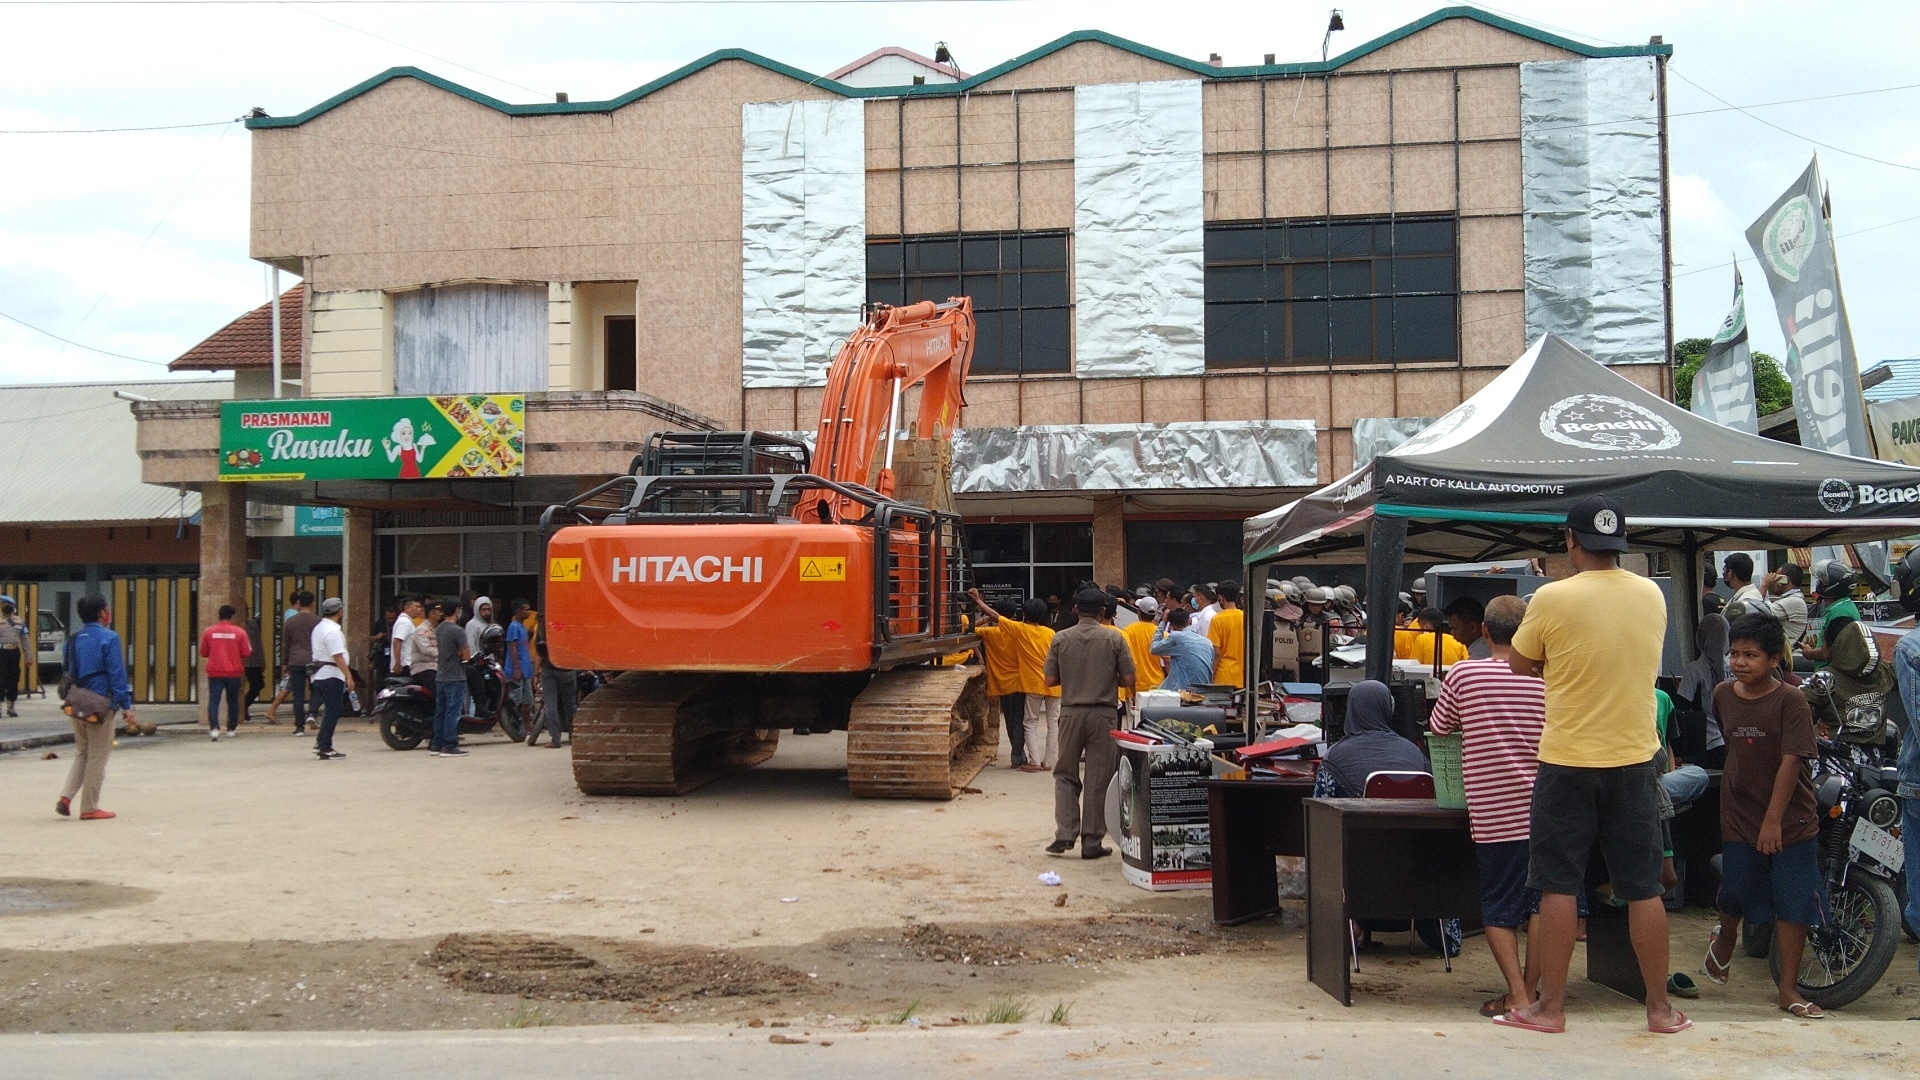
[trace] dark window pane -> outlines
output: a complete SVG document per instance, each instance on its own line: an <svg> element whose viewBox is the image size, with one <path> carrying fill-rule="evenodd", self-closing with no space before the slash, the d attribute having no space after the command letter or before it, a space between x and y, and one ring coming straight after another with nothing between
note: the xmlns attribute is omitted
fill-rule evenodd
<svg viewBox="0 0 1920 1080"><path fill-rule="evenodd" d="M958 277L950 276L918 278L911 281L914 286L912 300L930 300L936 302L943 302L960 293L960 283Z"/></svg>
<svg viewBox="0 0 1920 1080"><path fill-rule="evenodd" d="M1327 253L1333 257L1364 255L1372 253L1373 230L1369 224L1336 224L1327 227Z"/></svg>
<svg viewBox="0 0 1920 1080"><path fill-rule="evenodd" d="M967 238L962 240L962 264L964 269L970 271L995 270L999 269L999 241L995 238Z"/></svg>
<svg viewBox="0 0 1920 1080"><path fill-rule="evenodd" d="M1070 365L1068 312L1063 309L1028 310L1022 311L1021 328L1021 358L1020 367L1023 372L1067 372Z"/></svg>
<svg viewBox="0 0 1920 1080"><path fill-rule="evenodd" d="M1090 563L1093 558L1092 523L1034 523L1033 528L1033 561L1037 563Z"/></svg>
<svg viewBox="0 0 1920 1080"><path fill-rule="evenodd" d="M867 246L867 270L869 277L881 277L897 275L900 269L901 244L896 243L874 243Z"/></svg>
<svg viewBox="0 0 1920 1080"><path fill-rule="evenodd" d="M1246 266L1216 266L1205 270L1205 298L1209 302L1260 300L1267 298L1266 269L1258 265Z"/></svg>
<svg viewBox="0 0 1920 1080"><path fill-rule="evenodd" d="M1333 262L1328 268L1330 275L1329 294L1336 297L1369 295L1373 292L1371 262L1367 260Z"/></svg>
<svg viewBox="0 0 1920 1080"><path fill-rule="evenodd" d="M1025 524L972 524L964 526L971 560L974 564L1015 562L1024 563L1029 561L1029 526Z"/></svg>
<svg viewBox="0 0 1920 1080"><path fill-rule="evenodd" d="M918 262L909 262L909 271L930 272L953 272L959 269L959 246L957 240L943 239L930 241L916 241L911 243Z"/></svg>
<svg viewBox="0 0 1920 1080"><path fill-rule="evenodd" d="M1433 297L1402 297L1393 301L1395 338L1393 351L1396 358L1414 360L1450 360L1456 357L1455 321L1457 300L1452 296Z"/></svg>
<svg viewBox="0 0 1920 1080"><path fill-rule="evenodd" d="M1314 258L1326 256L1326 227L1322 225L1309 225L1293 224L1287 228L1287 258L1291 259Z"/></svg>
<svg viewBox="0 0 1920 1080"><path fill-rule="evenodd" d="M1008 365L1002 349L1001 338L1002 315L997 312L976 312L976 337L974 355L970 370L979 374L995 374L1014 370Z"/></svg>
<svg viewBox="0 0 1920 1080"><path fill-rule="evenodd" d="M1296 264L1289 267L1291 278L1291 286L1289 294L1292 298L1320 298L1328 295L1328 270L1326 264Z"/></svg>
<svg viewBox="0 0 1920 1080"><path fill-rule="evenodd" d="M963 285L965 294L973 299L976 311L997 309L1001 306L1000 295L1000 276L996 274L970 274L965 277Z"/></svg>
<svg viewBox="0 0 1920 1080"><path fill-rule="evenodd" d="M1265 256L1265 230L1258 228L1236 227L1232 228L1214 228L1206 230L1204 245L1204 259L1206 263L1251 261L1259 263Z"/></svg>
<svg viewBox="0 0 1920 1080"><path fill-rule="evenodd" d="M1023 307L1065 306L1069 301L1066 272L1054 272L1026 273L1022 275L1021 302Z"/></svg>
<svg viewBox="0 0 1920 1080"><path fill-rule="evenodd" d="M1372 302L1367 300L1338 300L1331 304L1330 348L1332 357L1337 360L1370 360L1374 358L1373 335Z"/></svg>
<svg viewBox="0 0 1920 1080"><path fill-rule="evenodd" d="M1419 292L1452 292L1454 288L1454 259L1449 256L1430 256L1415 258L1398 258L1392 261L1393 269L1392 292L1399 294Z"/></svg>
<svg viewBox="0 0 1920 1080"><path fill-rule="evenodd" d="M1328 303L1324 301L1296 301L1289 304L1292 339L1291 358L1298 360L1326 360L1329 356Z"/></svg>
<svg viewBox="0 0 1920 1080"><path fill-rule="evenodd" d="M1028 269L1065 269L1067 265L1067 239L1065 235L1029 236L1023 238L1021 266Z"/></svg>
<svg viewBox="0 0 1920 1080"><path fill-rule="evenodd" d="M1398 222L1394 224L1393 253L1398 254L1451 253L1455 248L1453 221L1415 221L1411 222Z"/></svg>
<svg viewBox="0 0 1920 1080"><path fill-rule="evenodd" d="M868 301L872 303L882 303L897 306L902 305L902 287L898 278L883 280L870 280L868 284Z"/></svg>
<svg viewBox="0 0 1920 1080"><path fill-rule="evenodd" d="M1269 306L1262 304L1226 304L1208 303L1205 308L1205 354L1207 366L1220 367L1261 366L1269 355L1264 335L1265 314Z"/></svg>
<svg viewBox="0 0 1920 1080"><path fill-rule="evenodd" d="M996 593L1010 590L1015 593L1018 601L1023 602L1029 595L1031 569L1028 565L1010 566L992 566L982 567L975 561L975 580L990 602L996 599Z"/></svg>
<svg viewBox="0 0 1920 1080"><path fill-rule="evenodd" d="M1032 571L1036 596L1048 600L1051 605L1055 600L1064 605L1070 604L1080 585L1092 581L1092 564L1071 566L1035 566Z"/></svg>

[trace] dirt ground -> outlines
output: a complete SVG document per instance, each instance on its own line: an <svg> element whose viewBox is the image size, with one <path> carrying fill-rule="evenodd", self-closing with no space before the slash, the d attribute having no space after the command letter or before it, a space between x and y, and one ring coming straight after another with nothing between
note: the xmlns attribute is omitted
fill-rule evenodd
<svg viewBox="0 0 1920 1080"><path fill-rule="evenodd" d="M1351 1011L1305 981L1302 903L1291 901L1282 917L1228 930L1211 926L1208 892L1148 894L1123 882L1116 861L1050 858L1051 778L990 767L970 794L947 804L857 801L845 794L843 736L788 737L771 763L676 800L585 798L571 784L567 754L482 739L464 760L389 751L357 721L339 739L347 760L320 763L282 727L250 726L232 743L183 732L126 741L111 761L104 803L119 819L86 824L51 813L70 748L0 756L0 885L0 1032L486 1028L649 1022L722 1022L808 1037L878 1025L1208 1023L1247 1019L1359 1019L1457 1023L1500 986L1482 941L1471 937L1450 975L1433 956L1409 955L1399 939L1364 956ZM1731 984L1684 1005L1698 1021L1772 1021L1764 961L1741 958ZM1841 1021L1920 1019L1915 948L1903 943L1888 977ZM1575 1021L1635 1025L1638 1005L1576 978ZM1711 916L1695 911L1673 919L1673 969L1696 970ZM1861 1026L1862 1047L1914 1040L1900 1024ZM1047 869L1065 879L1059 888L1036 880Z"/></svg>

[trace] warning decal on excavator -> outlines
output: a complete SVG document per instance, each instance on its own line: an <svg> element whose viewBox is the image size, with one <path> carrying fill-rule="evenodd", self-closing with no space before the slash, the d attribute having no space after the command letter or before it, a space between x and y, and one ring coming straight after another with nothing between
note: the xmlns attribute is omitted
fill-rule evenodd
<svg viewBox="0 0 1920 1080"><path fill-rule="evenodd" d="M555 582L578 582L582 580L582 560L578 558L550 558L549 580Z"/></svg>
<svg viewBox="0 0 1920 1080"><path fill-rule="evenodd" d="M842 555L831 557L802 557L799 561L799 579L804 582L838 582L846 580L846 560Z"/></svg>

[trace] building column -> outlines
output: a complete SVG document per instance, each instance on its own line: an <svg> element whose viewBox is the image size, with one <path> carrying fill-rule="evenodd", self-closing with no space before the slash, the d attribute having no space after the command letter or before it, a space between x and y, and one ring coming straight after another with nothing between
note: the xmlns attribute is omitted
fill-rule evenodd
<svg viewBox="0 0 1920 1080"><path fill-rule="evenodd" d="M239 608L245 602L248 564L247 537L247 486L244 482L201 484L200 579L197 606L199 627L204 628L218 621L218 609L227 603ZM203 704L208 701L205 667L201 664L197 678L197 700Z"/></svg>
<svg viewBox="0 0 1920 1080"><path fill-rule="evenodd" d="M1093 579L1103 585L1129 586L1127 579L1127 558L1124 523L1124 496L1115 495L1095 498L1093 512Z"/></svg>
<svg viewBox="0 0 1920 1080"><path fill-rule="evenodd" d="M342 596L345 602L343 625L350 658L360 670L365 670L372 623L379 614L375 558L374 513L370 509L350 507L345 509L343 532Z"/></svg>

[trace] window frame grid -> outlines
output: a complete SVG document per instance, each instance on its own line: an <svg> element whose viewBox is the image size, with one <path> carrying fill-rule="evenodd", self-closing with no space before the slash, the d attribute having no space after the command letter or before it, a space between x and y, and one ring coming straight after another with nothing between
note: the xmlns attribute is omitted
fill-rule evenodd
<svg viewBox="0 0 1920 1080"><path fill-rule="evenodd" d="M952 278L956 287L952 295L968 295L967 279L993 275L997 303L991 307L975 304L976 322L993 326L997 354L991 357L994 367L981 367L983 332L977 339L971 376L1015 378L1070 375L1074 372L1074 303L1071 229L1028 230L1016 229L869 237L867 245L869 256L867 286L869 303L894 301L874 298L875 286L891 282L901 302L911 303L911 283ZM1028 313L1058 313L1062 359L1057 366L1029 367L1026 357ZM918 251L938 244L952 244L955 262L952 269L923 270L909 267L908 248ZM1026 275L1060 275L1062 290L1058 303L1029 303ZM1060 252L1058 263L1027 266L1026 244L1029 240L1059 240ZM993 270L970 268L967 259L968 245L989 242L996 244L998 262ZM871 256L875 248L893 247L897 249L891 275L875 275ZM1013 314L1016 339L1009 366L1004 316ZM1012 279L1019 298L1011 307L998 302L1008 296L1008 279ZM1019 251L1019 265L1009 266L1006 257L1010 241Z"/></svg>

